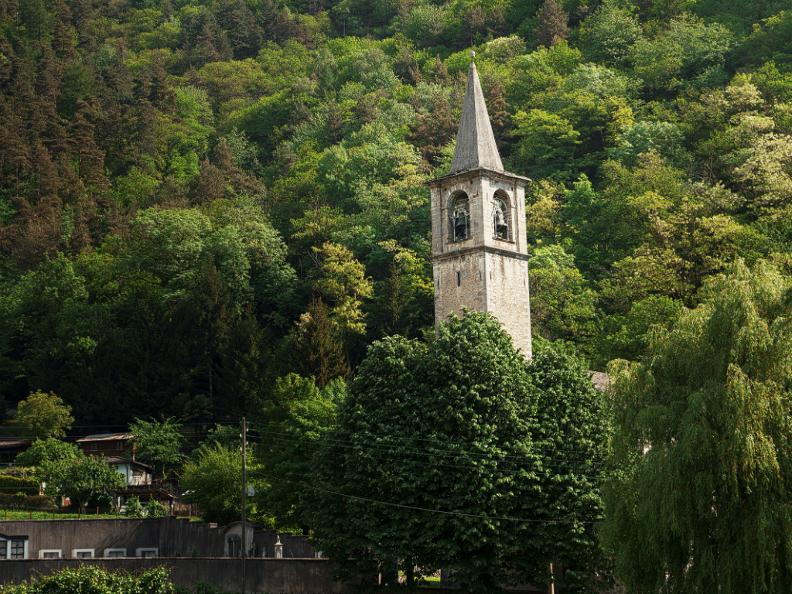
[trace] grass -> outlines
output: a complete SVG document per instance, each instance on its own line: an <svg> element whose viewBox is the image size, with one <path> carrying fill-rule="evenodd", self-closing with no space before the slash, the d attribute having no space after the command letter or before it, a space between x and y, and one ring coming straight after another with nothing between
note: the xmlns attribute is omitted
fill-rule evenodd
<svg viewBox="0 0 792 594"><path fill-rule="evenodd" d="M0 520L42 520L65 519L109 519L128 518L119 514L104 514L86 513L81 516L76 513L53 512L39 511L11 510L0 509Z"/></svg>

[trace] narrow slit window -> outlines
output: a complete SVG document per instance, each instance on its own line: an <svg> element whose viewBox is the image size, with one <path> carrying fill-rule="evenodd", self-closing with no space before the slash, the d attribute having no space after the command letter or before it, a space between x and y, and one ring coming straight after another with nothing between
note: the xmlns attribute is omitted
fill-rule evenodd
<svg viewBox="0 0 792 594"><path fill-rule="evenodd" d="M461 271L457 271L456 273L456 277L457 287L460 287L461 285Z"/></svg>

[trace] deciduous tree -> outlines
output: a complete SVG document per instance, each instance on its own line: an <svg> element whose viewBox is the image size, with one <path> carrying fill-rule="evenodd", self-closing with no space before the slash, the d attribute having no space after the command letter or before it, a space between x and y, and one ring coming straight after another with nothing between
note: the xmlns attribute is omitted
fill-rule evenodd
<svg viewBox="0 0 792 594"><path fill-rule="evenodd" d="M684 312L670 330L657 332L645 357L635 363L617 362L612 368L616 428L612 477L607 490L607 517L603 534L614 557L618 574L630 591L705 593L720 591L781 594L792 587L792 559L788 552L792 522L789 505L792 481L790 384L792 377L789 354L792 343L790 296L792 279L774 266L761 260L751 270L740 261L705 285L702 305Z"/></svg>

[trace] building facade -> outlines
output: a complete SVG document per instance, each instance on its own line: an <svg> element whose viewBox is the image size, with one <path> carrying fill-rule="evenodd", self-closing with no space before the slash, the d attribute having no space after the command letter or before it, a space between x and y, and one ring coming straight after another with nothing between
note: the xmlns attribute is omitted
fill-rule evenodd
<svg viewBox="0 0 792 594"><path fill-rule="evenodd" d="M528 178L504 171L495 140L475 64L471 62L451 173L429 183L431 194L432 244L435 299L435 317L437 325L452 314L459 314L465 309L487 312L495 316L511 336L515 345L527 358L531 357L531 331L528 274L528 254L525 223L525 194Z"/></svg>
<svg viewBox="0 0 792 594"><path fill-rule="evenodd" d="M176 558L193 557L221 558L241 556L241 522L221 526L171 517L144 519L21 520L17 521L0 521L0 560L51 559L145 558L158 557ZM247 523L246 535L248 556L254 558L321 558L306 536L280 534L273 530Z"/></svg>

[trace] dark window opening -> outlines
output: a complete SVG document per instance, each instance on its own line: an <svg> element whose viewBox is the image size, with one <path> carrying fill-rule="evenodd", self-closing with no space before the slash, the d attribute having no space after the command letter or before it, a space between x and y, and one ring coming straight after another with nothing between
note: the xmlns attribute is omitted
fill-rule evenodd
<svg viewBox="0 0 792 594"><path fill-rule="evenodd" d="M21 539L11 539L10 556L11 559L24 559L25 540Z"/></svg>
<svg viewBox="0 0 792 594"><path fill-rule="evenodd" d="M241 556L241 537L234 535L227 538L228 549L228 553L229 557L237 557Z"/></svg>
<svg viewBox="0 0 792 594"><path fill-rule="evenodd" d="M456 275L457 287L460 287L461 285L461 272L457 270Z"/></svg>
<svg viewBox="0 0 792 594"><path fill-rule="evenodd" d="M501 192L500 190L495 197L493 208L493 226L494 238L502 240L509 240L509 213L507 200L500 196Z"/></svg>
<svg viewBox="0 0 792 594"><path fill-rule="evenodd" d="M469 201L467 197L463 192L452 199L450 212L452 241L461 241L469 238L470 234L470 212Z"/></svg>

